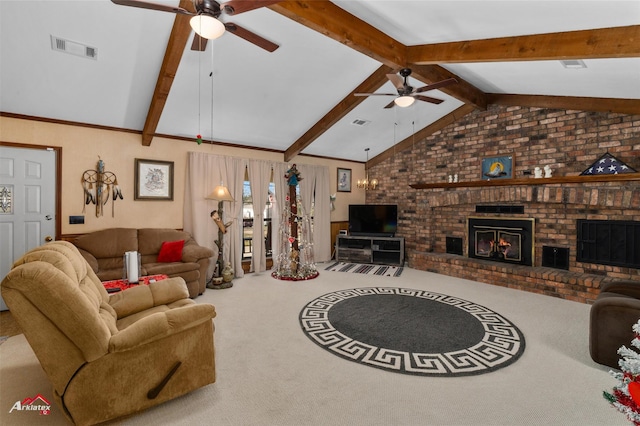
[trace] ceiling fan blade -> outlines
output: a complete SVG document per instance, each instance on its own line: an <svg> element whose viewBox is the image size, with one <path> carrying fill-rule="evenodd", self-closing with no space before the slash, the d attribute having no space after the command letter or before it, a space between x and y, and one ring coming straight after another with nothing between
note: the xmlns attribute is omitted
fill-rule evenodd
<svg viewBox="0 0 640 426"><path fill-rule="evenodd" d="M457 83L458 81L454 78L450 78L445 80L444 80L416 89L414 93L421 93L427 91L436 89L453 84Z"/></svg>
<svg viewBox="0 0 640 426"><path fill-rule="evenodd" d="M278 3L280 0L273 1L267 0L232 0L221 5L221 9L228 15L237 15L237 14Z"/></svg>
<svg viewBox="0 0 640 426"><path fill-rule="evenodd" d="M404 82L402 78L398 75L396 74L386 74L387 77L398 90L402 90L404 87Z"/></svg>
<svg viewBox="0 0 640 426"><path fill-rule="evenodd" d="M191 48L191 50L196 51L205 51L206 49L208 39L202 37L196 33L194 31L194 36Z"/></svg>
<svg viewBox="0 0 640 426"><path fill-rule="evenodd" d="M425 96L421 95L415 95L414 97L418 100L419 100L435 104L439 104L445 101L443 101L443 100Z"/></svg>
<svg viewBox="0 0 640 426"><path fill-rule="evenodd" d="M114 4L139 8L168 12L179 14L194 15L185 9L178 7L155 3L137 0L111 0Z"/></svg>
<svg viewBox="0 0 640 426"><path fill-rule="evenodd" d="M391 102L384 107L386 109L388 109L393 107L397 104L395 104L395 100Z"/></svg>
<svg viewBox="0 0 640 426"><path fill-rule="evenodd" d="M233 23L225 23L226 30L235 35L246 40L267 51L272 52L278 49L278 45L256 34Z"/></svg>
<svg viewBox="0 0 640 426"><path fill-rule="evenodd" d="M354 96L393 96L397 97L398 96L397 94L385 93L355 93Z"/></svg>

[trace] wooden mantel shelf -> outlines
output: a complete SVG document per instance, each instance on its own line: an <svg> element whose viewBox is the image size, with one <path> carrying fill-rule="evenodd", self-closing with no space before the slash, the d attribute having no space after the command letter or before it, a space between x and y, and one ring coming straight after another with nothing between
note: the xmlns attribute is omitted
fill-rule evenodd
<svg viewBox="0 0 640 426"><path fill-rule="evenodd" d="M486 180L450 183L420 183L410 184L411 188L418 189L451 188L476 187L507 186L538 185L558 184L567 183L581 183L604 182L629 181L640 181L640 173L628 173L624 174L597 175L581 176L568 176L545 178L535 178L503 179Z"/></svg>

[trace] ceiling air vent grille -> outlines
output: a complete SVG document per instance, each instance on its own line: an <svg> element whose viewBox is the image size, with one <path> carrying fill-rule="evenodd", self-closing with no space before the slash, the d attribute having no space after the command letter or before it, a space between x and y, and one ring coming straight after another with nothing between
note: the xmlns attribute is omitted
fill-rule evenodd
<svg viewBox="0 0 640 426"><path fill-rule="evenodd" d="M52 50L71 54L77 56L83 57L96 60L97 58L97 49L93 47L82 44L64 39L51 35L51 44Z"/></svg>
<svg viewBox="0 0 640 426"><path fill-rule="evenodd" d="M581 60L560 60L561 64L566 68L571 69L579 69L586 68L586 64Z"/></svg>
<svg viewBox="0 0 640 426"><path fill-rule="evenodd" d="M370 123L370 121L362 119L356 119L352 121L351 124L359 126L364 126Z"/></svg>

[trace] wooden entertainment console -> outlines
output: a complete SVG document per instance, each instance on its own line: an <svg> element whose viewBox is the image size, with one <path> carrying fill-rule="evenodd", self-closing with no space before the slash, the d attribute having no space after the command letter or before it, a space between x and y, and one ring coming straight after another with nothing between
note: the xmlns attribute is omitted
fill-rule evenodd
<svg viewBox="0 0 640 426"><path fill-rule="evenodd" d="M400 237L384 237L356 236L338 235L336 243L336 261L345 262L379 264L398 266L404 265L404 238Z"/></svg>

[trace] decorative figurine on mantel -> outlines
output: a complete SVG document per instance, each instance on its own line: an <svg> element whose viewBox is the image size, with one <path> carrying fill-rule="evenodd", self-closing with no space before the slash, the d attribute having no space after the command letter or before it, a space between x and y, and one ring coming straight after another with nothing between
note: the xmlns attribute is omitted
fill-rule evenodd
<svg viewBox="0 0 640 426"><path fill-rule="evenodd" d="M542 171L540 167L535 167L534 172L534 177L537 178L542 178Z"/></svg>
<svg viewBox="0 0 640 426"><path fill-rule="evenodd" d="M285 203L282 213L279 234L279 245L280 251L275 261L273 277L278 279L295 281L313 279L319 275L315 264L313 248L313 236L311 228L311 220L309 216L298 211L298 197L296 193L296 187L303 178L294 163L284 176L289 187L289 192L285 199Z"/></svg>
<svg viewBox="0 0 640 426"><path fill-rule="evenodd" d="M546 178L551 178L552 176L552 170L550 166L549 165L545 165L544 168L545 175L543 176Z"/></svg>

